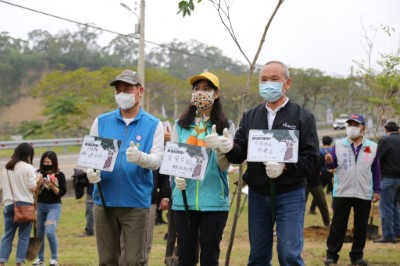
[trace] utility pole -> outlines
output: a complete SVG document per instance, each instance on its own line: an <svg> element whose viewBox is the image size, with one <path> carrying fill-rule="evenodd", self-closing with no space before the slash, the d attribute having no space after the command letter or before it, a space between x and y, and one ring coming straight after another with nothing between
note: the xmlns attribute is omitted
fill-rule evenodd
<svg viewBox="0 0 400 266"><path fill-rule="evenodd" d="M142 80L142 86L145 87L145 71L144 50L145 30L145 0L141 0L140 3L140 11L139 32L139 47L138 68L138 72ZM144 94L141 99L140 104L143 108L144 106ZM148 105L147 108L148 110Z"/></svg>
<svg viewBox="0 0 400 266"><path fill-rule="evenodd" d="M145 52L144 54L145 26L145 0L141 0L140 3L140 16L127 5L121 1L120 5L135 15L138 19L138 28L137 26L136 28L137 24L135 24L135 29L134 34L139 34L139 53L138 58L137 71L141 78L142 82L141 86L145 87L145 63L144 58ZM140 101L140 105L144 108L144 95L143 95Z"/></svg>

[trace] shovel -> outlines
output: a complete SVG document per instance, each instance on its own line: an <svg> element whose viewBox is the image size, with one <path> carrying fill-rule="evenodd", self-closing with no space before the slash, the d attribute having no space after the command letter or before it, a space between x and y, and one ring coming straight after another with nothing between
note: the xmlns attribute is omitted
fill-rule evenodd
<svg viewBox="0 0 400 266"><path fill-rule="evenodd" d="M369 224L367 226L367 238L371 240L374 240L378 238L379 237L378 234L379 228L378 226L373 224L373 218L374 208L375 206L373 202L372 201L371 213L369 221Z"/></svg>

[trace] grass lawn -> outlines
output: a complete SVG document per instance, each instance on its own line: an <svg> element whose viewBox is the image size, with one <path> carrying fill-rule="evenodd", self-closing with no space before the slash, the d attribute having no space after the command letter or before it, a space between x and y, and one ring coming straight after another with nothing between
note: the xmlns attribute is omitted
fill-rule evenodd
<svg viewBox="0 0 400 266"><path fill-rule="evenodd" d="M98 265L97 255L96 242L94 237L81 238L77 236L83 232L85 224L85 203L84 199L76 200L72 198L65 198L63 201L61 218L57 232L59 240L59 262L61 266L90 265ZM303 254L303 258L306 265L323 265L323 261L325 257L327 229L323 228L323 223L318 211L316 215L311 215L306 212L305 217L305 240ZM368 239L364 253L364 257L369 263L369 265L400 265L400 244L376 244ZM247 200L237 226L236 236L229 265L236 266L247 265L247 260L249 252L247 217ZM164 236L167 231L167 225L160 225L155 227L154 232L154 238L149 265L154 266L160 266L164 265L165 244ZM228 246L234 211L234 204L230 213L229 218L221 245L220 265L225 265L226 250ZM350 261L348 255L351 247L351 243L345 243L340 254L339 265L350 265ZM15 264L15 247L16 241L14 241L14 246L9 265ZM276 245L274 245L274 250L273 265L278 265L276 250ZM49 250L47 240L46 243L46 263L49 259ZM374 221L381 228L379 217L375 216ZM3 219L0 219L1 234L3 231ZM231 182L235 181L237 177L233 175ZM329 204L332 198L328 196ZM231 186L233 192L234 185Z"/></svg>

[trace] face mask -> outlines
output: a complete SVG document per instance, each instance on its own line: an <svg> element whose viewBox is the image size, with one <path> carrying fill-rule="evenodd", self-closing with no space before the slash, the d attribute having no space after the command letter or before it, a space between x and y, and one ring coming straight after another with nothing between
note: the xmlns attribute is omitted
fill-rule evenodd
<svg viewBox="0 0 400 266"><path fill-rule="evenodd" d="M121 109L126 110L134 106L135 102L135 95L133 94L125 93L121 92L117 94L115 94L115 100L118 105Z"/></svg>
<svg viewBox="0 0 400 266"><path fill-rule="evenodd" d="M192 95L191 103L195 106L196 106L197 110L205 110L212 106L214 102L214 90L210 91L201 91L193 92Z"/></svg>
<svg viewBox="0 0 400 266"><path fill-rule="evenodd" d="M361 128L353 126L350 126L346 127L346 135L350 138L356 138L360 136L361 134L360 132Z"/></svg>
<svg viewBox="0 0 400 266"><path fill-rule="evenodd" d="M42 165L42 168L44 172L50 172L48 171L52 170L52 165Z"/></svg>
<svg viewBox="0 0 400 266"><path fill-rule="evenodd" d="M268 102L275 102L283 95L282 91L283 83L281 82L262 82L264 83L259 83L259 94Z"/></svg>

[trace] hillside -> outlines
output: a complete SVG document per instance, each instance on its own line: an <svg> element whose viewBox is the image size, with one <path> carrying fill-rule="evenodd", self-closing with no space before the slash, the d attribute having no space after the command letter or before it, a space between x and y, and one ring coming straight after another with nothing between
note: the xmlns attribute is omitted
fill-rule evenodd
<svg viewBox="0 0 400 266"><path fill-rule="evenodd" d="M43 105L41 104L40 99L35 99L31 97L22 97L19 101L12 105L8 107L4 107L0 108L0 114L1 112L0 121L0 126L8 125L12 126L16 126L23 121L39 120L43 122L44 118L41 114L43 109Z"/></svg>

